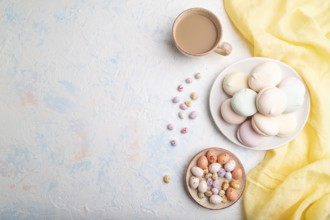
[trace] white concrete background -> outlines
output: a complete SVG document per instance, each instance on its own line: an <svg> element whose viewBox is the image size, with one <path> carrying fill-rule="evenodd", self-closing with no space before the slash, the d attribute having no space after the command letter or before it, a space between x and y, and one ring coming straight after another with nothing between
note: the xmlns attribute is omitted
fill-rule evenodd
<svg viewBox="0 0 330 220"><path fill-rule="evenodd" d="M264 153L236 147L224 138L214 125L208 109L208 97L212 83L220 72L228 65L240 59L251 56L248 46L230 22L225 12L222 1L206 0L175 1L147 0L142 1L126 0L60 0L56 1L36 0L0 0L0 185L0 219L220 219L243 219L242 200L226 210L212 211L202 208L192 201L184 189L184 170L192 156L206 147L223 147L237 154L248 171L261 161ZM191 7L204 7L214 12L221 20L224 30L223 39L233 44L233 52L228 58L213 54L199 58L185 57L176 50L171 39L171 27L176 16L182 11ZM200 99L192 106L200 115L195 121L181 120L177 117L178 108L171 103L171 98L178 94L184 101L193 90L200 94ZM179 94L176 90L177 85L197 72L202 72L202 78L185 87L185 93ZM163 184L162 177L168 173L172 179L170 185ZM187 125L191 132L181 136L179 128ZM168 144L173 137L180 143L174 148ZM170 121L176 128L170 132L165 129Z"/></svg>

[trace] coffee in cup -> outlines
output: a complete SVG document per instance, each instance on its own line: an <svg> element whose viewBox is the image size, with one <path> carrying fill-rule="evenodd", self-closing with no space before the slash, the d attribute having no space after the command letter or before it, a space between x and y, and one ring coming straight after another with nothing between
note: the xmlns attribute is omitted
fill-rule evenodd
<svg viewBox="0 0 330 220"><path fill-rule="evenodd" d="M181 13L176 19L173 26L173 37L176 47L184 54L190 56L200 56L205 55L213 51L225 56L230 54L232 48L230 44L225 42L221 42L222 32L222 28L220 23L216 16L211 12L205 9L201 8L191 8Z"/></svg>

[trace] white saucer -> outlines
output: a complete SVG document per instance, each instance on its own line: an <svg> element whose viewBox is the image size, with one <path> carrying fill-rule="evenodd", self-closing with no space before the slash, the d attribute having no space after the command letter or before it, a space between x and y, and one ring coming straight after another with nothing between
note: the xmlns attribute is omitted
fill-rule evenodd
<svg viewBox="0 0 330 220"><path fill-rule="evenodd" d="M253 58L248 58L238 61L224 69L219 75L215 81L212 87L210 94L209 101L211 114L214 121L217 126L223 135L236 145L246 148L256 150L267 150L276 148L284 145L289 142L298 135L305 125L306 121L307 121L310 109L310 98L307 87L304 82L295 70L291 67L277 60L271 59L270 58L252 57ZM239 142L236 137L236 133L239 125L231 125L224 121L220 114L220 107L223 101L230 97L224 91L222 87L222 82L224 77L228 74L236 71L249 72L253 69L258 65L268 61L274 62L281 67L283 75L283 79L290 76L295 77L301 80L304 84L306 88L306 93L304 99L304 104L299 109L296 113L298 118L298 123L296 132L290 136L286 137L277 137L275 136L266 138L262 144L262 147L257 147L253 148L246 146Z"/></svg>

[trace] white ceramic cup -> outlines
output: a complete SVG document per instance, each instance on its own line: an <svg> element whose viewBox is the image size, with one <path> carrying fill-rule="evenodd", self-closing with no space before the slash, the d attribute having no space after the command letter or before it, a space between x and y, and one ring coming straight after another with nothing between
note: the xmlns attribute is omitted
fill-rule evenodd
<svg viewBox="0 0 330 220"><path fill-rule="evenodd" d="M191 8L184 11L176 18L172 28L172 35L176 46L179 51L185 55L190 56L201 56L206 55L210 53L215 52L221 55L226 56L230 54L232 50L232 46L229 43L221 41L223 29L219 20L213 13L208 10L201 8ZM178 43L177 32L181 25L177 25L182 21L182 19L188 17L186 16L197 15L201 15L210 20L213 24L216 30L216 39L214 43L214 46L206 51L204 51L200 53L192 52L187 48L186 48Z"/></svg>

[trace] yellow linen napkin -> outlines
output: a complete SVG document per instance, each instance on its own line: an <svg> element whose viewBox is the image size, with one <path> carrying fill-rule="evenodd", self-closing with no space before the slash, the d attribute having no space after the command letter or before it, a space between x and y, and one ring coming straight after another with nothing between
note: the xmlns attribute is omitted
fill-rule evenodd
<svg viewBox="0 0 330 220"><path fill-rule="evenodd" d="M262 219L279 219L283 220L292 219L309 219L313 220L330 219L330 0L224 0L226 10L232 22L253 47L253 55L274 58L288 64L294 68L306 82L311 98L311 109L308 121L302 132L291 142L287 145L267 152L264 160L248 174L246 187L243 199L245 213L247 218L255 220Z"/></svg>

